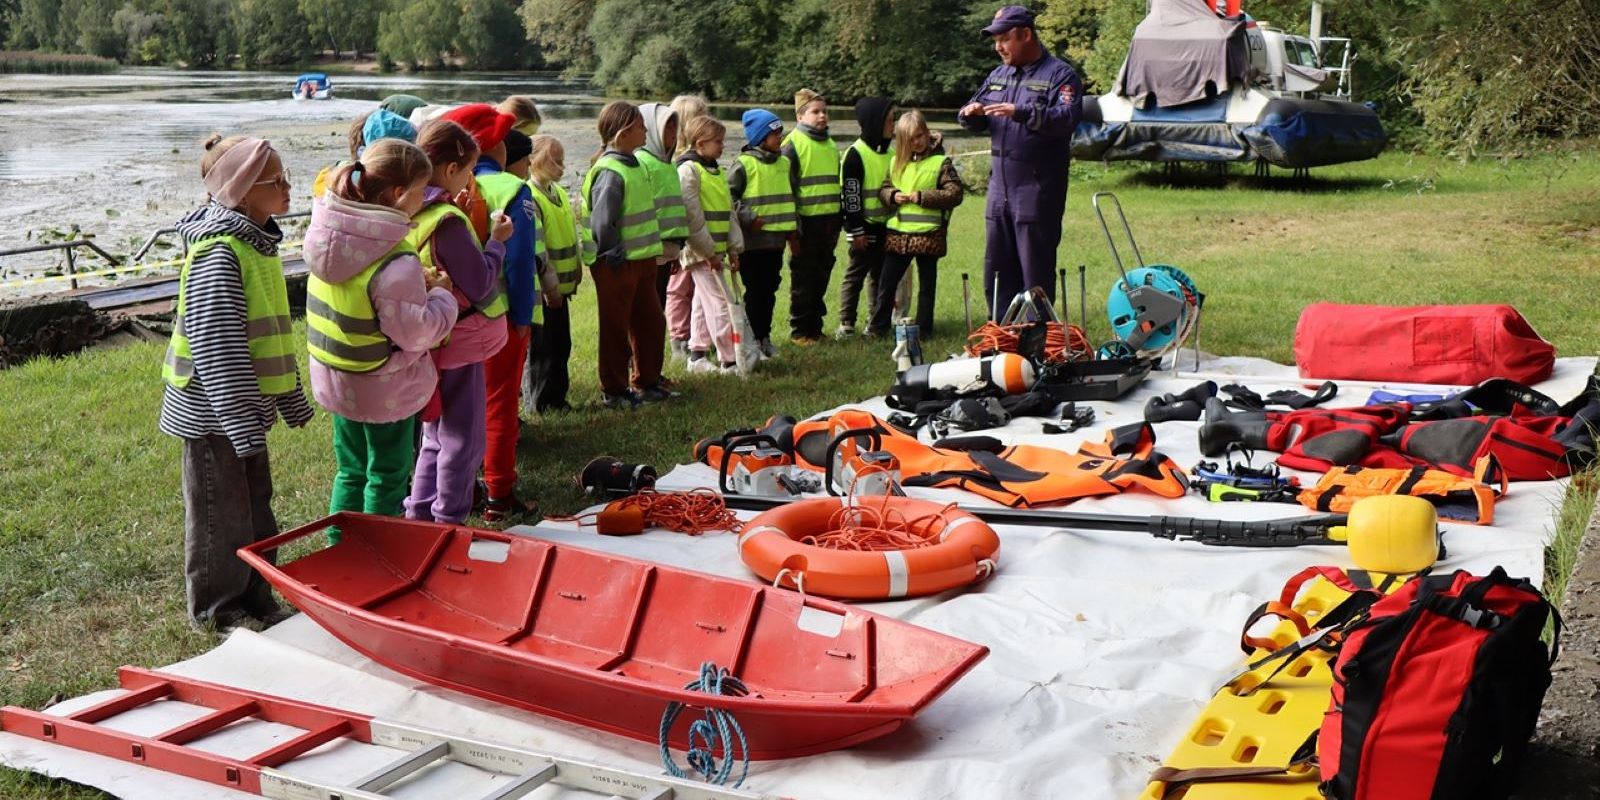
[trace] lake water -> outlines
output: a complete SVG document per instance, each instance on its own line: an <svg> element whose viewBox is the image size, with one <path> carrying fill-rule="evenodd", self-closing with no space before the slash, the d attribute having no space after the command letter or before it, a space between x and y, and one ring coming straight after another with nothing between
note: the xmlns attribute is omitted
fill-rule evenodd
<svg viewBox="0 0 1600 800"><path fill-rule="evenodd" d="M0 251L69 235L73 225L116 255L129 254L151 231L168 226L205 199L197 170L204 139L212 133L257 135L271 139L284 158L294 181L292 211L309 210L311 180L323 166L347 156L346 134L350 121L392 93L414 94L435 103L495 102L510 94L530 94L539 103L545 122L540 131L559 137L567 148L569 173L563 182L573 187L600 141L593 122L605 99L584 83L549 74L453 74L441 77L397 75L334 75L335 99L300 102L289 97L295 73L195 72L134 68L110 75L82 76L0 75ZM0 298L65 290L65 281L18 284L60 266L59 254L0 257ZM743 145L738 106L714 106L714 112L729 124L728 155ZM858 130L846 109L837 109L832 128L841 143L853 139ZM792 111L786 106L772 109L792 121ZM948 123L949 113L932 117Z"/></svg>

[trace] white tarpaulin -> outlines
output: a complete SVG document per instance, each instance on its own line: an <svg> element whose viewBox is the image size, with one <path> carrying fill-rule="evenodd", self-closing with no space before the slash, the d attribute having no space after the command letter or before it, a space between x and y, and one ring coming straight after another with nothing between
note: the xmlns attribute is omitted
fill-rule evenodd
<svg viewBox="0 0 1600 800"><path fill-rule="evenodd" d="M753 763L746 788L797 798L1133 797L1218 685L1239 665L1238 634L1242 618L1300 568L1314 564L1350 565L1342 548L1228 549L1159 540L1140 534L997 526L1003 542L998 574L968 591L865 607L990 647L990 655L911 724L886 738L843 751L787 761ZM654 747L430 687L385 669L341 644L301 615L263 634L238 633L207 654L167 668L182 675L318 702L446 731L655 773L662 769ZM1538 582L1564 482L1517 483L1497 506L1495 527L1445 525L1449 556L1437 569L1485 572L1497 565ZM224 790L9 735L0 735L0 762L91 784L132 800L239 797ZM602 537L567 524L543 524L517 532L747 580L730 533L692 537L660 530L629 538ZM1083 440L1099 441L1106 429L1138 420L1148 396L1187 389L1198 378L1156 376L1117 403L1095 403L1096 426L1070 435L1042 435L1038 418L1023 418L993 433L1009 443L1027 442L1073 449ZM1177 501L1133 493L1072 503L1070 511L1262 519L1309 513L1281 504L1209 503L1193 495ZM1253 359L1214 359L1203 366L1208 372L1228 373L1260 392L1301 385L1292 368ZM289 768L352 777L393 755L346 743ZM1157 447L1187 468L1199 460L1194 422L1159 424ZM1595 359L1561 359L1551 380L1537 387L1561 402L1578 393ZM715 485L714 472L700 465L679 466L659 481L663 490ZM450 775L432 774L394 794L401 797L474 797L482 792L438 788ZM1330 406L1363 405L1371 386L1345 386ZM165 718L125 722L132 730L155 731L182 720L181 707ZM954 490L911 490L917 495L980 505L976 497ZM61 713L99 698L90 695L51 709ZM883 415L881 399L860 406Z"/></svg>

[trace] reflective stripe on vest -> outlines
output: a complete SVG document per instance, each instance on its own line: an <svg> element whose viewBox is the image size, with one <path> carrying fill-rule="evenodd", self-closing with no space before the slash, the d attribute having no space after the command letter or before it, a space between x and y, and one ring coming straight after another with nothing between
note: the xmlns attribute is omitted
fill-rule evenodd
<svg viewBox="0 0 1600 800"><path fill-rule="evenodd" d="M650 175L642 165L629 166L614 155L603 155L586 175L582 189L583 210L586 216L591 215L590 196L594 180L600 170L610 170L622 177L624 185L624 205L618 225L626 260L635 261L653 259L663 254L664 250L655 205L655 187Z"/></svg>
<svg viewBox="0 0 1600 800"><path fill-rule="evenodd" d="M940 171L946 156L937 155L924 159L908 162L899 173L891 176L892 184L897 191L910 194L920 191L929 191L937 188ZM900 205L887 224L889 230L905 233L927 233L935 231L944 225L946 218L944 212L910 203Z"/></svg>
<svg viewBox="0 0 1600 800"><path fill-rule="evenodd" d="M238 237L224 235L199 240L190 247L181 270L179 293L172 335L163 364L163 378L169 384L180 389L188 386L194 374L192 355L184 326L187 302L187 284L194 260L219 243L231 248L238 262L246 303L246 332L249 342L248 347L260 392L265 395L282 395L295 391L298 381L295 353L297 346L293 334L282 264L280 257L264 255Z"/></svg>
<svg viewBox="0 0 1600 800"><path fill-rule="evenodd" d="M839 152L831 137L819 142L800 130L793 130L786 137L784 143L793 147L799 161L797 195L798 212L802 216L819 216L839 213L840 208L840 159Z"/></svg>
<svg viewBox="0 0 1600 800"><path fill-rule="evenodd" d="M466 214L449 202L441 201L428 205L412 219L415 225L404 241L415 250L424 267L443 270L433 257L433 236L438 227L447 216L457 217L471 230L471 222ZM509 304L501 281L497 281L490 295L472 304L473 309L489 318L497 318L507 313Z"/></svg>
<svg viewBox="0 0 1600 800"><path fill-rule="evenodd" d="M698 161L691 161L699 179L699 200L704 214L706 229L715 244L715 252L719 255L727 254L732 204L731 195L725 175L719 170L708 169Z"/></svg>
<svg viewBox="0 0 1600 800"><path fill-rule="evenodd" d="M764 222L761 232L776 233L798 230L795 200L790 182L789 165L787 158L781 155L771 163L765 163L753 155L742 153L737 157L746 174L746 183L741 201L747 205L755 216Z"/></svg>
<svg viewBox="0 0 1600 800"><path fill-rule="evenodd" d="M575 216L566 192L558 185L552 185L550 193L530 183L530 187L540 219L542 235L540 239L544 256L556 273L560 292L564 295L571 295L576 289L582 266L582 246Z"/></svg>
<svg viewBox="0 0 1600 800"><path fill-rule="evenodd" d="M403 241L355 276L341 283L329 283L313 273L307 280L307 341L310 357L327 366L345 372L362 373L376 370L386 363L394 349L393 343L381 330L369 292L371 282L391 262L404 255L415 255L415 249Z"/></svg>
<svg viewBox="0 0 1600 800"><path fill-rule="evenodd" d="M879 195L879 191L887 178L894 156L892 145L886 153L877 153L861 139L857 139L851 146L860 159L863 167L863 182L861 188L864 218L871 224L885 224L891 215L890 209L883 203Z"/></svg>
<svg viewBox="0 0 1600 800"><path fill-rule="evenodd" d="M665 239L685 239L688 235L687 215L681 192L681 182L675 169L668 163L661 160L643 147L635 152L635 157L650 175L655 189L655 205L661 237Z"/></svg>

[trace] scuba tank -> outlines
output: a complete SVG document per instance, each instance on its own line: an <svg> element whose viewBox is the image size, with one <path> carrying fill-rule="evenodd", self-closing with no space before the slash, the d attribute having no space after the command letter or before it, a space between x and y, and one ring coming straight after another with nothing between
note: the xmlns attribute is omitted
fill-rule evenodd
<svg viewBox="0 0 1600 800"><path fill-rule="evenodd" d="M1036 374L1033 365L1026 357L1012 353L998 353L991 356L958 358L932 364L912 366L904 373L903 382L906 386L931 390L966 390L975 384L992 386L1007 394L1019 394L1027 391L1035 384Z"/></svg>

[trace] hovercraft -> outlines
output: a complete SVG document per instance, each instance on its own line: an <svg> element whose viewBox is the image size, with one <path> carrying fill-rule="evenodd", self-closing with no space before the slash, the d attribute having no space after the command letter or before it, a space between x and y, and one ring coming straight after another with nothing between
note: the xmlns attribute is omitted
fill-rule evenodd
<svg viewBox="0 0 1600 800"><path fill-rule="evenodd" d="M1387 136L1373 107L1351 101L1349 74L1353 53L1349 39L1321 36L1320 3L1314 3L1310 38L1289 34L1239 12L1238 0L1228 0L1226 14L1215 11L1206 0L1150 0L1149 12L1136 31L1113 92L1084 98L1083 114L1072 141L1074 158L1106 161L1201 162L1219 163L1251 161L1295 170L1374 158L1387 146ZM1339 67L1324 66L1337 51Z"/></svg>
<svg viewBox="0 0 1600 800"><path fill-rule="evenodd" d="M333 94L333 88L330 78L324 73L306 73L301 75L296 79L292 92L292 97L297 100L318 99L330 99Z"/></svg>

